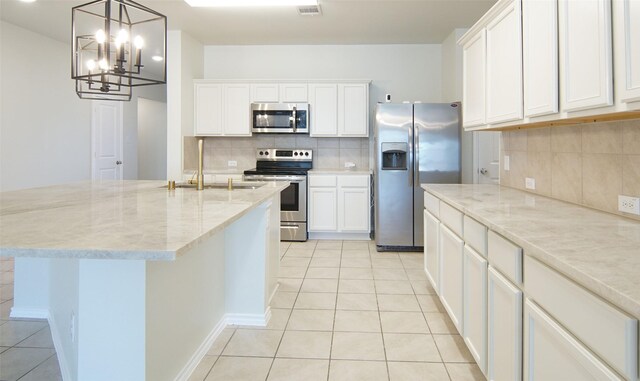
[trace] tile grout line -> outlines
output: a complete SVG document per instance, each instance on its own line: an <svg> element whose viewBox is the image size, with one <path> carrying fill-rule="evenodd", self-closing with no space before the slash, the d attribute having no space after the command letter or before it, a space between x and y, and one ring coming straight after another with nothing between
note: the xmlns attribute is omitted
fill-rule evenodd
<svg viewBox="0 0 640 381"><path fill-rule="evenodd" d="M389 363L386 348L384 333L382 325L382 321L380 308L378 300L378 292L375 280L375 275L373 282L375 297L376 295L376 303L378 316L380 324L380 331L383 347L385 366L387 373L387 379L390 380L391 378L390 374ZM369 254L370 260L372 260L371 251L371 247L369 247ZM371 261L372 269L372 275L373 273L373 261Z"/></svg>
<svg viewBox="0 0 640 381"><path fill-rule="evenodd" d="M336 291L336 298L334 306L333 322L332 327L330 347L329 354L329 361L327 371L327 381L329 381L331 369L332 356L333 346L335 331L335 323L337 311L337 304L339 291L340 277L342 268L342 264L344 241L340 241L340 260L338 270L338 275Z"/></svg>

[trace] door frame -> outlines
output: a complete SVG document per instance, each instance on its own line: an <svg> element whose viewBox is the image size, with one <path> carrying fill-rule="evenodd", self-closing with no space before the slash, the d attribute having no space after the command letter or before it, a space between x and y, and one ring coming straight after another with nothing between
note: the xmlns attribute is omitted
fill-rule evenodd
<svg viewBox="0 0 640 381"><path fill-rule="evenodd" d="M124 179L124 166L125 164L123 159L124 155L124 141L124 126L123 103L122 101L115 101L93 100L92 103L91 128L91 177L92 181L96 181L98 172L96 166L97 162L96 158L97 150L97 126L96 119L97 115L96 111L96 107L101 104L113 105L116 102L118 109L118 126L120 139L119 150L122 163L120 166L120 180Z"/></svg>

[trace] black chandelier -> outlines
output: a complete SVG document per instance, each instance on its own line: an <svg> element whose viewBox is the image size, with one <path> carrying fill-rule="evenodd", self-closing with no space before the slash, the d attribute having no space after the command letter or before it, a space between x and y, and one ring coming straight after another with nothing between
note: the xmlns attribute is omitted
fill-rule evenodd
<svg viewBox="0 0 640 381"><path fill-rule="evenodd" d="M76 82L76 92L80 98L87 99L118 100L130 100L133 87L166 83L166 50L167 20L165 16L147 7L130 0L97 0L72 8L72 77Z"/></svg>

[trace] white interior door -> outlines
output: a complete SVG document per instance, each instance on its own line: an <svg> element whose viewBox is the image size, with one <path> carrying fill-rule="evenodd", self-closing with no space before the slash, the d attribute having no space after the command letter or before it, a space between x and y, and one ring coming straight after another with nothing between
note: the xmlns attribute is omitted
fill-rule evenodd
<svg viewBox="0 0 640 381"><path fill-rule="evenodd" d="M138 98L138 179L143 180L164 180L167 176L167 109L166 103L142 98Z"/></svg>
<svg viewBox="0 0 640 381"><path fill-rule="evenodd" d="M92 180L122 180L123 176L123 111L122 102L106 101L93 101L92 110Z"/></svg>
<svg viewBox="0 0 640 381"><path fill-rule="evenodd" d="M480 131L482 132L474 132L474 183L481 184L499 184L499 175L500 171L499 158L500 150L499 146L500 132Z"/></svg>

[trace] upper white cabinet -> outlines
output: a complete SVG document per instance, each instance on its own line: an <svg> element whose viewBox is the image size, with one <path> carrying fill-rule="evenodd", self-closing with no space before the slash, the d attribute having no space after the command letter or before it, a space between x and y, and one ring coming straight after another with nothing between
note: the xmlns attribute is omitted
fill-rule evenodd
<svg viewBox="0 0 640 381"><path fill-rule="evenodd" d="M194 114L195 136L251 136L250 119L250 110L251 88L249 84L225 84L195 83L194 103L195 107Z"/></svg>
<svg viewBox="0 0 640 381"><path fill-rule="evenodd" d="M575 111L613 105L612 51L611 0L559 0L559 37L560 59L561 101L562 111Z"/></svg>
<svg viewBox="0 0 640 381"><path fill-rule="evenodd" d="M337 84L332 84L322 83L320 84L309 84L309 98L311 119L310 136L338 136L338 105Z"/></svg>
<svg viewBox="0 0 640 381"><path fill-rule="evenodd" d="M558 51L557 0L522 0L523 39L524 103L524 116L529 117L558 113Z"/></svg>
<svg viewBox="0 0 640 381"><path fill-rule="evenodd" d="M251 102L258 103L278 103L280 99L280 86L276 83L259 83L255 84L251 84Z"/></svg>
<svg viewBox="0 0 640 381"><path fill-rule="evenodd" d="M357 84L338 84L338 135L345 137L368 137L368 83L365 84L359 83Z"/></svg>
<svg viewBox="0 0 640 381"><path fill-rule="evenodd" d="M223 135L223 118L224 96L224 86L221 84L195 84L194 104L195 104L194 116L195 136L210 135Z"/></svg>
<svg viewBox="0 0 640 381"><path fill-rule="evenodd" d="M478 33L470 38L463 46L463 127L474 127L484 125L486 121L485 101L486 85L486 33L485 29L481 29Z"/></svg>
<svg viewBox="0 0 640 381"><path fill-rule="evenodd" d="M305 83L284 83L279 86L280 93L280 97L279 99L280 103L303 103L308 101L308 85Z"/></svg>
<svg viewBox="0 0 640 381"><path fill-rule="evenodd" d="M311 137L368 137L368 91L369 83L319 83L309 84L309 99L311 119L310 132Z"/></svg>
<svg viewBox="0 0 640 381"><path fill-rule="evenodd" d="M498 15L489 22L486 28L486 87L487 91L486 112L486 120L489 124L522 119L523 115L522 68L522 55L521 0L512 0Z"/></svg>
<svg viewBox="0 0 640 381"><path fill-rule="evenodd" d="M616 67L616 79L617 95L620 101L624 103L640 101L640 21L640 1L634 0L617 0L612 3L613 8L614 32L614 43Z"/></svg>

